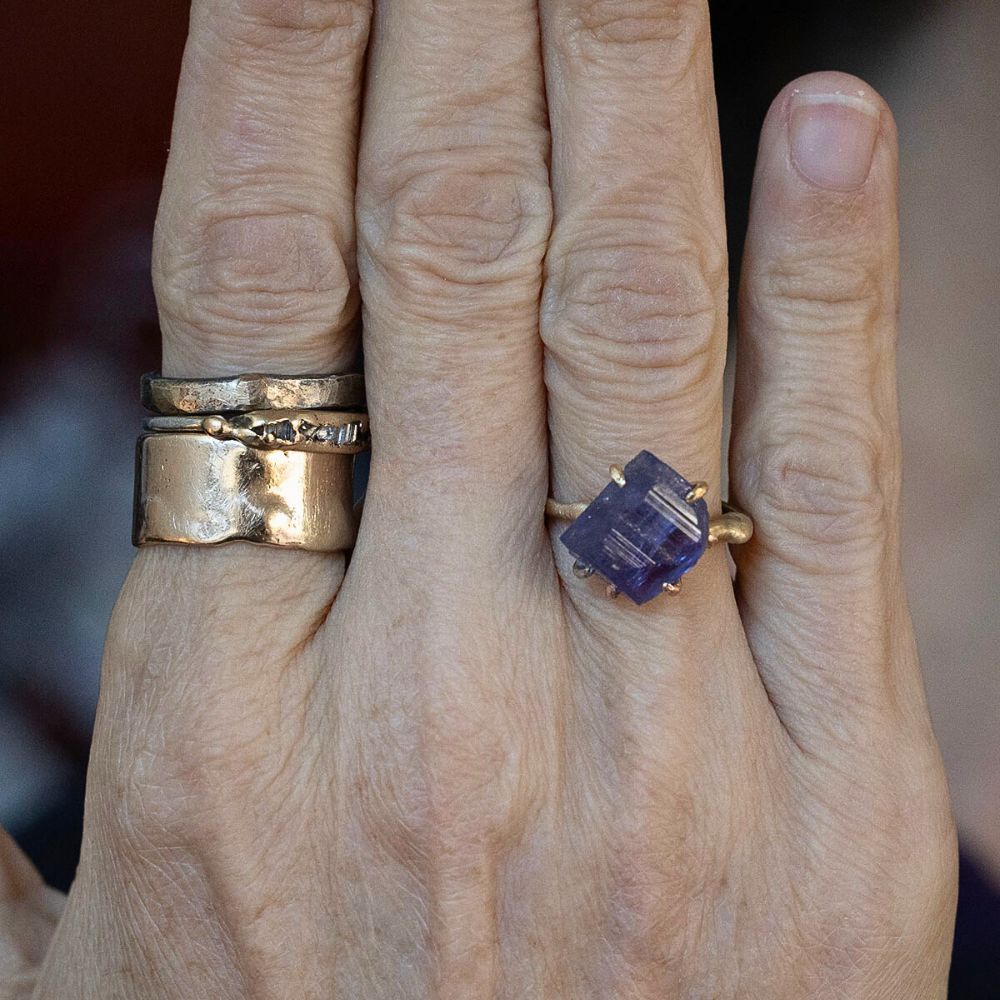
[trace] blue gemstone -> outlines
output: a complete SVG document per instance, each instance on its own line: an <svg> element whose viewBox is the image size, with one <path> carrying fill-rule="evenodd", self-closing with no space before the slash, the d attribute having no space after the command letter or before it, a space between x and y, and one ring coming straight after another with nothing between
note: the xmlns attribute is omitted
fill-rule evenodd
<svg viewBox="0 0 1000 1000"><path fill-rule="evenodd" d="M688 503L686 497L694 485L648 451L642 451L624 467L625 485L610 483L560 537L560 541L579 562L592 569L637 604L643 604L662 593L666 585L676 583L699 559L707 548L709 517L707 505L703 499Z"/></svg>

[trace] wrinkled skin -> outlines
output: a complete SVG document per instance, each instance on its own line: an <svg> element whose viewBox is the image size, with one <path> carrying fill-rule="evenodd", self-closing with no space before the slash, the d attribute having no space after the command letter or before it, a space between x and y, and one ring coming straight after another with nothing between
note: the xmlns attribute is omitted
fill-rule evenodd
<svg viewBox="0 0 1000 1000"><path fill-rule="evenodd" d="M724 214L706 4L688 0L401 0L368 8L359 0L195 0L153 261L168 375L348 369L362 325L374 443L370 490L352 558L232 545L220 548L149 547L139 552L110 624L91 767L82 862L61 918L8 844L2 925L7 995L51 1000L233 998L699 998L944 998L956 888L954 835L945 782L927 715L898 561L899 452L894 361L897 265L894 128L889 110L864 82L833 72L802 78L778 96L764 126L741 291L732 447L721 451L727 322ZM607 468L645 448L711 486L709 506L717 512L725 459L733 498L757 520L732 582L724 548L713 548L685 579L682 593L638 608L576 577L542 512L546 496L590 497L607 482ZM871 169L856 176L841 161L851 144L811 141L820 167L790 141L802 107L835 116L846 106L867 116Z"/></svg>

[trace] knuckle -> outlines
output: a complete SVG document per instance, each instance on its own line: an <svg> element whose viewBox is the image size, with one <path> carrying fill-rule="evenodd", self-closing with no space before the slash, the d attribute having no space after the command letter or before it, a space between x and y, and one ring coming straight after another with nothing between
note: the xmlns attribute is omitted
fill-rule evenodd
<svg viewBox="0 0 1000 1000"><path fill-rule="evenodd" d="M162 318L172 332L201 342L216 340L224 342L255 335L263 341L274 327L315 338L318 350L331 332L345 323L351 302L351 282L344 256L338 245L332 221L309 213L233 214L225 210L213 209L197 212L178 239L157 238L154 254L153 281Z"/></svg>
<svg viewBox="0 0 1000 1000"><path fill-rule="evenodd" d="M898 917L891 908L880 901L873 905L861 890L855 890L851 908L814 904L807 914L798 916L798 945L803 955L805 965L812 971L813 978L842 989L843 985L870 977L879 966L885 964L887 956L896 954L902 949ZM838 901L845 896L842 884L829 897Z"/></svg>
<svg viewBox="0 0 1000 1000"><path fill-rule="evenodd" d="M229 704L229 700L206 698L205 703L171 717L171 735L142 741L125 762L118 760L111 780L113 795L105 803L113 830L125 849L140 853L182 843L218 843L239 826L246 799L251 798L258 804L259 817L272 820L289 795L309 796L310 766L286 753L270 755L262 752L264 727L254 718L254 708Z"/></svg>
<svg viewBox="0 0 1000 1000"><path fill-rule="evenodd" d="M281 55L312 53L327 58L355 53L366 44L371 14L371 0L239 0L232 10L226 25L228 38L240 46Z"/></svg>
<svg viewBox="0 0 1000 1000"><path fill-rule="evenodd" d="M770 416L770 430L759 453L758 464L751 477L753 484L748 494L756 499L760 524L770 524L812 544L814 569L845 570L846 564L869 552L872 544L885 535L888 502L885 491L883 451L878 430L853 424L838 411L817 406L807 421L801 413Z"/></svg>
<svg viewBox="0 0 1000 1000"><path fill-rule="evenodd" d="M656 808L634 812L634 804L624 804L618 833L613 842L612 859L609 864L610 883L617 936L631 945L654 954L662 952L669 938L667 929L683 919L684 901L690 899L710 878L710 862L703 856L685 846L693 841L695 809L689 794L677 790L668 798L660 789Z"/></svg>
<svg viewBox="0 0 1000 1000"><path fill-rule="evenodd" d="M806 256L800 255L773 260L750 278L751 303L757 313L767 317L769 324L794 333L837 333L845 331L866 331L886 308L884 282L876 264L840 251Z"/></svg>
<svg viewBox="0 0 1000 1000"><path fill-rule="evenodd" d="M414 301L431 307L452 288L479 288L537 283L550 225L550 202L547 181L526 170L518 172L496 167L462 170L439 163L396 172L371 189L366 200L370 206L359 211L359 263L364 279L379 277L407 294Z"/></svg>
<svg viewBox="0 0 1000 1000"><path fill-rule="evenodd" d="M520 769L519 754L501 739L484 738L482 728L474 731L466 719L459 729L444 733L444 724L431 726L420 736L424 748L419 754L398 755L384 764L379 773L366 778L367 790L359 797L366 831L377 841L389 844L395 855L412 859L440 856L452 856L481 850L483 844L505 840L522 825L525 803L514 790L514 776Z"/></svg>
<svg viewBox="0 0 1000 1000"><path fill-rule="evenodd" d="M161 751L145 748L133 755L119 775L114 803L114 828L121 836L123 843L137 847L160 847L188 839L202 840L207 838L212 825L208 805L211 801L206 764L196 762L193 755L173 753L170 757Z"/></svg>
<svg viewBox="0 0 1000 1000"><path fill-rule="evenodd" d="M640 382L661 394L701 384L718 360L722 348L721 335L726 280L724 263L699 250L684 248L671 252L663 248L597 245L591 242L578 244L553 259L543 301L542 338L551 357L565 370L586 380L595 368L618 370L625 381ZM664 381L663 373L670 372L674 378Z"/></svg>
<svg viewBox="0 0 1000 1000"><path fill-rule="evenodd" d="M904 885L906 872L924 871L933 885L952 869L955 859L956 827L948 790L947 777L938 747L930 731L905 736L891 756L882 759L882 773L875 818L878 826L887 832L889 849L893 860L898 863Z"/></svg>
<svg viewBox="0 0 1000 1000"><path fill-rule="evenodd" d="M209 839L216 824L215 815L224 808L217 794L222 774L213 774L214 769L210 760L199 757L199 743L192 740L190 733L183 733L159 746L147 744L136 747L126 762L120 763L114 781L114 797L108 803L112 829L125 845L136 851L167 846L190 839L196 841Z"/></svg>
<svg viewBox="0 0 1000 1000"><path fill-rule="evenodd" d="M635 67L637 58L644 69L652 62L660 73L676 74L688 66L701 43L707 39L708 28L707 5L697 0L675 0L666 4L652 0L575 0L562 6L562 14L557 23L557 35L561 47L583 58L606 62L609 50L625 50L629 65Z"/></svg>
<svg viewBox="0 0 1000 1000"><path fill-rule="evenodd" d="M413 711L410 722L377 727L370 750L359 756L357 777L359 822L367 837L402 861L417 868L436 858L481 857L484 845L503 846L520 835L541 801L541 774L533 755L533 740L505 713L496 711L493 701L467 690L456 690L434 696L434 711ZM409 697L422 701L428 696L413 692Z"/></svg>

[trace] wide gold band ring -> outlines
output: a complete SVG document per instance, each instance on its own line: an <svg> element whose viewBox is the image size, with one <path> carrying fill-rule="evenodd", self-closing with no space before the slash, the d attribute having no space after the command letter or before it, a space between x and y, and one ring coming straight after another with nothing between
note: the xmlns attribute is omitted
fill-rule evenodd
<svg viewBox="0 0 1000 1000"><path fill-rule="evenodd" d="M145 434L138 440L133 544L168 543L210 545L240 540L269 545L324 552L352 549L357 531L352 501L352 456L346 453L255 448L238 441L199 433L160 433Z"/></svg>

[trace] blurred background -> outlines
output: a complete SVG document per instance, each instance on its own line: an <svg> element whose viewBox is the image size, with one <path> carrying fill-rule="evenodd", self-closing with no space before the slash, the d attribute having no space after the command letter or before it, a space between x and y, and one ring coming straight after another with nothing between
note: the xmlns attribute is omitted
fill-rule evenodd
<svg viewBox="0 0 1000 1000"><path fill-rule="evenodd" d="M105 626L133 553L129 543L133 441L139 426L138 375L159 366L156 318L149 274L151 236L187 19L187 2L35 0L32 4L4 4L0 17L4 50L0 206L0 331L7 385L0 402L0 818L55 886L68 887L79 849L84 777ZM900 358L905 453L905 564L932 712L949 773L963 846L961 894L951 997L1000 999L1000 641L997 496L1000 478L997 454L1000 302L1000 0L758 0L754 3L717 1L712 5L733 262L738 266L757 134L769 101L787 80L811 69L843 69L864 77L885 95L897 114L902 146L903 307Z"/></svg>

